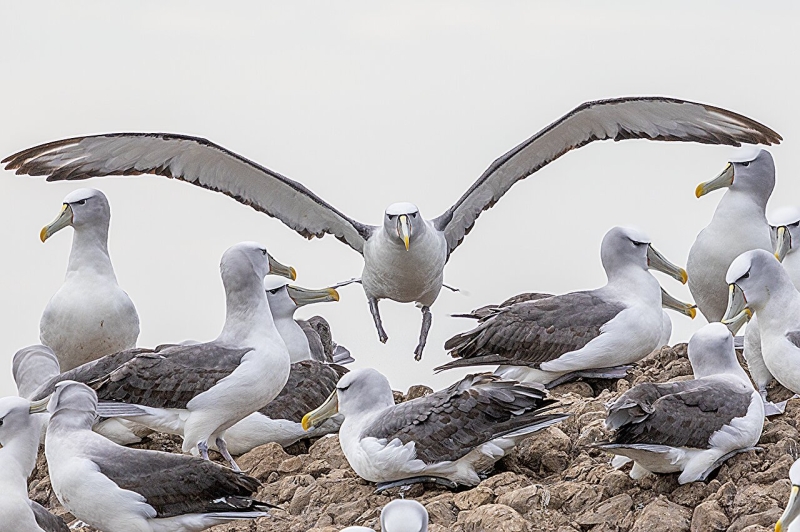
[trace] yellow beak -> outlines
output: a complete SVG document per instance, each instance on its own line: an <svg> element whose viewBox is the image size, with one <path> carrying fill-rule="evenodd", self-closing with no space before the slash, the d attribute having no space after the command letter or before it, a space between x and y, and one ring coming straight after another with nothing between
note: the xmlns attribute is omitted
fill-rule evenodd
<svg viewBox="0 0 800 532"><path fill-rule="evenodd" d="M338 413L338 398L337 391L335 388L332 393L320 407L304 415L301 422L303 429L307 431L312 427L333 416Z"/></svg>
<svg viewBox="0 0 800 532"><path fill-rule="evenodd" d="M72 224L73 220L73 211L69 204L64 203L61 211L57 218L50 224L42 228L39 235L42 242L44 243L47 239L60 230Z"/></svg>
<svg viewBox="0 0 800 532"><path fill-rule="evenodd" d="M402 239L405 245L406 250L409 251L409 242L411 230L410 229L407 215L401 215L398 220L399 228L399 232Z"/></svg>
<svg viewBox="0 0 800 532"><path fill-rule="evenodd" d="M695 193L697 198L698 198L714 190L729 187L734 183L734 165L729 162L721 174L712 180L702 183L697 186Z"/></svg>

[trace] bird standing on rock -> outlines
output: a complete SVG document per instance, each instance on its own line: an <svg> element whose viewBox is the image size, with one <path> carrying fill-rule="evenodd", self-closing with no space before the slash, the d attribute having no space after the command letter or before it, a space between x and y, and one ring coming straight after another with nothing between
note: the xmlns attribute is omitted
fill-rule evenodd
<svg viewBox="0 0 800 532"><path fill-rule="evenodd" d="M744 116L717 107L665 97L625 97L582 104L496 160L448 210L432 220L425 220L414 203L396 203L386 208L381 226L371 226L353 220L300 184L204 139L164 133L116 133L59 140L21 151L4 159L7 169L32 175L46 175L48 180L76 180L99 176L157 174L178 179L226 194L281 221L305 237L333 234L365 258L361 280L381 343L388 340L378 309L380 299L417 303L422 313L422 326L414 357L420 361L432 322L431 307L442 288L444 266L482 212L492 207L512 186L568 152L596 140L623 140L637 138L661 141L701 142L706 144L777 143L782 139L776 132Z"/></svg>

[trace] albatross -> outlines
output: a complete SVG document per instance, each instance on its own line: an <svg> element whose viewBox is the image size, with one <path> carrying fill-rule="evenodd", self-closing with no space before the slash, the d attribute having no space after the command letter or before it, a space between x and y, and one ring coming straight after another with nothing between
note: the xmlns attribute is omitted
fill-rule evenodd
<svg viewBox="0 0 800 532"><path fill-rule="evenodd" d="M608 406L606 427L616 431L613 440L596 446L621 457L612 464L618 467L631 459L635 462L629 476L636 479L651 473L680 473L677 481L681 484L705 479L726 460L735 454L751 450L760 438L764 420L763 401L738 362L733 348L733 337L724 325L716 322L706 325L694 334L688 343L688 356L693 370L694 380L666 383L644 383L633 387Z"/></svg>
<svg viewBox="0 0 800 532"><path fill-rule="evenodd" d="M432 481L451 487L461 484L471 486L480 483L479 473L486 471L515 446L518 441L567 418L566 414L546 413L556 406L555 401L545 398L545 392L540 386L504 380L491 374L470 375L444 390L396 405L387 378L372 368L353 370L341 378L334 391L324 403L303 417L303 427L315 426L338 412L344 417L339 433L341 447L350 465L359 476L368 481L378 483L378 490L425 481Z"/></svg>
<svg viewBox="0 0 800 532"><path fill-rule="evenodd" d="M74 380L90 385L104 403L97 412L104 417L125 416L126 420L144 425L152 430L183 436L183 452L198 452L206 459L209 442L213 442L235 470L239 468L228 452L224 440L225 430L267 404L277 396L287 382L290 364L288 352L274 325L263 286L263 279L269 272L295 278L294 270L277 262L262 245L254 242L243 242L226 250L219 264L226 295L226 321L216 340L202 344L160 346L153 350L140 348L109 355L64 373L38 391L37 400L51 392L58 380Z"/></svg>
<svg viewBox="0 0 800 532"><path fill-rule="evenodd" d="M0 521L6 531L13 528L14 532L68 532L69 529L62 519L51 514L42 506L28 498L28 478L35 467L41 433L46 417L42 413L46 404L41 402L32 403L22 397L2 397L0 401L0 476Z"/></svg>
<svg viewBox="0 0 800 532"><path fill-rule="evenodd" d="M413 203L394 203L385 210L382 224L374 226L355 221L300 184L205 139L175 134L153 133L117 133L70 138L42 144L7 157L3 162L18 174L43 175L49 180L76 180L99 176L158 174L227 194L240 202L276 218L307 238L332 234L363 256L362 284L381 343L389 340L381 322L378 305L381 298L403 303L416 302L424 316L414 358L420 361L432 321L431 308L442 287L444 266L482 212L495 204L512 186L568 152L596 140L641 139L735 145L780 143L781 137L776 132L745 116L718 107L664 97L626 97L584 103L495 160L458 200L440 216L426 221Z"/></svg>
<svg viewBox="0 0 800 532"><path fill-rule="evenodd" d="M698 198L720 188L727 188L717 207L710 224L699 233L689 252L687 263L688 283L691 294L700 311L709 322L720 321L727 304L727 286L724 275L732 261L743 252L755 249L772 250L770 231L765 212L767 203L775 186L775 166L771 154L765 150L760 150L756 157L741 161L728 163L722 173L712 180L698 185L695 192Z"/></svg>
<svg viewBox="0 0 800 532"><path fill-rule="evenodd" d="M266 516L270 505L250 498L261 485L256 479L199 458L157 451L132 449L117 445L91 430L96 415L97 397L92 389L82 383L63 381L57 384L47 407L51 415L45 443L45 450L52 487L58 499L75 517L104 532L196 532L238 519L253 519Z"/></svg>
<svg viewBox="0 0 800 532"><path fill-rule="evenodd" d="M312 290L288 284L285 280L274 277L267 277L264 283L271 312L277 329L286 344L293 364L305 360L316 360L320 362L330 362L345 363L353 361L348 350L333 341L330 326L326 320L320 316L315 316L307 320L294 320L294 314L297 309L306 305L322 302L339 301L339 293L333 288Z"/></svg>
<svg viewBox="0 0 800 532"><path fill-rule="evenodd" d="M729 284L729 303L722 322L728 324L734 329L750 316L757 315L760 336L761 352L766 369L785 387L800 394L800 294L793 284L786 270L772 253L762 250L752 250L742 254L732 262L727 272L726 279Z"/></svg>
<svg viewBox="0 0 800 532"><path fill-rule="evenodd" d="M128 295L118 284L108 251L108 238L110 218L110 207L106 197L100 190L86 188L73 191L64 198L61 212L55 220L40 231L42 243L67 226L73 227L73 241L64 283L48 302L40 321L40 342L52 348L58 358L61 371L66 371L102 356L135 347L139 332L139 318L135 307Z"/></svg>
<svg viewBox="0 0 800 532"><path fill-rule="evenodd" d="M789 478L792 486L788 502L785 510L775 525L775 532L796 532L800 531L800 525L794 523L800 514L800 498L797 497L800 492L800 460L796 460L791 467L789 473Z"/></svg>
<svg viewBox="0 0 800 532"><path fill-rule="evenodd" d="M650 240L643 232L629 228L616 227L606 232L601 245L601 262L608 278L607 284L598 289L521 302L504 307L482 319L473 330L453 336L444 345L457 360L434 369L438 371L460 367L498 364L497 374L517 380L537 382L551 386L577 376L621 378L630 364L643 358L661 345L664 329L664 312L662 308L662 291L658 282L648 270L652 268L663 272L682 282L686 282L686 272L668 261L650 245Z"/></svg>

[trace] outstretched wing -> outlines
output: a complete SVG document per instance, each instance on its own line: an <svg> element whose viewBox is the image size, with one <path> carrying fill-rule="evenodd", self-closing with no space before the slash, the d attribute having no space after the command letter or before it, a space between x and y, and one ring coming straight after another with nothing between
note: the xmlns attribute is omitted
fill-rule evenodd
<svg viewBox="0 0 800 532"><path fill-rule="evenodd" d="M394 406L364 429L363 436L393 441L396 437L404 444L414 441L417 457L428 464L461 458L474 448L497 437L517 431L529 428L533 431L539 425L543 427L566 416L558 414L544 414L556 401L544 398L545 393L538 384L503 380L497 376L489 374L468 375L468 376L444 390Z"/></svg>
<svg viewBox="0 0 800 532"><path fill-rule="evenodd" d="M722 144L738 146L742 143L765 144L779 143L782 139L780 135L762 124L736 113L708 105L662 97L628 97L584 103L496 160L457 202L446 212L434 220L436 228L445 232L449 253L455 249L470 230L480 214L491 207L518 181L525 178L566 153L596 140L612 139L616 141L637 138L664 141L698 142L708 144Z"/></svg>
<svg viewBox="0 0 800 532"><path fill-rule="evenodd" d="M47 181L64 180L79 180L97 176L155 174L178 179L207 189L224 193L242 203L276 218L305 237L321 237L326 233L332 234L361 253L372 228L349 218L302 185L205 139L181 135L157 133L115 133L60 140L33 147L5 158L6 169L34 176L47 176Z"/></svg>

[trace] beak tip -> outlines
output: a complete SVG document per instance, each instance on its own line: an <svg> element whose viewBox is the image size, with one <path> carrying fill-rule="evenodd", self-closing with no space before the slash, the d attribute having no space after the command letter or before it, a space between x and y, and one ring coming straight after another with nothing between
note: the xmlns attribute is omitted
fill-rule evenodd
<svg viewBox="0 0 800 532"><path fill-rule="evenodd" d="M696 308L692 307L693 308L689 308L689 315L691 319L693 319L695 318L697 313Z"/></svg>
<svg viewBox="0 0 800 532"><path fill-rule="evenodd" d="M334 301L338 302L340 298L338 293L339 292L334 289L330 289L330 294Z"/></svg>
<svg viewBox="0 0 800 532"><path fill-rule="evenodd" d="M703 196L704 194L704 189L703 184L701 184L697 186L695 192L696 197L699 198Z"/></svg>
<svg viewBox="0 0 800 532"><path fill-rule="evenodd" d="M681 268L679 273L680 273L681 278L681 282L682 284L686 284L688 280L688 275L686 271L686 270Z"/></svg>
<svg viewBox="0 0 800 532"><path fill-rule="evenodd" d="M41 242L44 243L47 239L48 235L47 234L47 228L46 226L42 228L39 235Z"/></svg>
<svg viewBox="0 0 800 532"><path fill-rule="evenodd" d="M303 418L302 419L301 424L304 431L308 431L311 425L310 426L309 417L310 419L310 414L305 414Z"/></svg>
<svg viewBox="0 0 800 532"><path fill-rule="evenodd" d="M289 267L290 275L292 281L296 280L297 276L296 271L293 267Z"/></svg>

